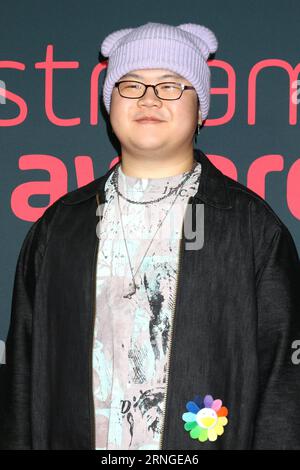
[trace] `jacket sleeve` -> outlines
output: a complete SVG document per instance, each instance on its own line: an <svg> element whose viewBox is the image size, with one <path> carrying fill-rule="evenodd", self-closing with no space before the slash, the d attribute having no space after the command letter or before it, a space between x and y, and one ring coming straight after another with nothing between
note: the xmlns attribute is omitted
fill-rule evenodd
<svg viewBox="0 0 300 470"><path fill-rule="evenodd" d="M296 356L293 347L300 339L300 262L294 241L287 227L283 223L275 232L265 260L259 271L257 278L258 338L259 398L256 418L254 426L253 449L300 449L300 361L295 360Z"/></svg>
<svg viewBox="0 0 300 470"><path fill-rule="evenodd" d="M19 255L16 268L13 288L11 318L6 343L6 363L0 366L0 449L31 449L31 415L30 411L31 401L31 352L32 322L34 303L35 287L42 258L43 244L41 233L42 217L32 225L23 242Z"/></svg>

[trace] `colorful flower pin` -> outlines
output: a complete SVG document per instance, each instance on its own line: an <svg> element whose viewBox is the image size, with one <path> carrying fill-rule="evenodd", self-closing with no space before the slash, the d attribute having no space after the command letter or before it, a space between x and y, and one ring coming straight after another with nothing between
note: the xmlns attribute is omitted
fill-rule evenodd
<svg viewBox="0 0 300 470"><path fill-rule="evenodd" d="M182 418L185 423L184 425L184 429L189 432L192 439L197 439L201 442L210 441L216 441L218 437L224 433L224 426L228 423L228 419L226 417L228 414L228 409L224 406L222 406L222 401L219 399L214 400L211 395L206 395L203 401L199 396L195 397L194 401L190 401L185 405L188 412L183 414Z"/></svg>

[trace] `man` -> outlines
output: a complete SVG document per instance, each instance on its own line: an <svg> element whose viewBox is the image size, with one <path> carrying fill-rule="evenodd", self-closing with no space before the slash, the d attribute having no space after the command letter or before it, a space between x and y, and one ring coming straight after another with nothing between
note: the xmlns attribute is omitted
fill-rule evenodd
<svg viewBox="0 0 300 470"><path fill-rule="evenodd" d="M103 95L113 129L121 145L121 161L103 176L57 200L29 230L19 256L14 287L11 323L7 340L7 363L1 370L2 405L0 442L2 448L23 449L288 449L300 449L300 366L296 364L294 346L300 338L300 271L298 254L289 230L264 200L246 187L221 173L201 151L193 148L194 131L207 116L209 107L210 74L207 59L217 48L217 40L212 31L200 25L184 24L176 27L157 23L148 23L139 27L115 31L104 40L101 51L109 60Z"/></svg>

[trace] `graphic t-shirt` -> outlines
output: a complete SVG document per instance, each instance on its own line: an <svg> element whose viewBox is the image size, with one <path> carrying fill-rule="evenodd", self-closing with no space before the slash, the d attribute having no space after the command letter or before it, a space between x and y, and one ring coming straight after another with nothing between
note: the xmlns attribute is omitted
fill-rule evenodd
<svg viewBox="0 0 300 470"><path fill-rule="evenodd" d="M178 253L184 214L189 197L197 192L202 165L198 161L193 173L179 192L172 191L187 173L161 178L138 178L125 175L120 165L118 184L120 193L133 201L151 201L170 193L167 198L152 204L134 204L118 196L128 252L124 241L117 196L110 174L105 186L106 200L100 225L96 280L96 312L93 351L93 389L95 412L96 449L117 449L126 450L159 449L163 423L172 320L175 305L176 283L178 264ZM132 296L128 296L132 279L128 256L131 263L137 290ZM160 221L165 215L166 217L149 247ZM177 200L170 209L177 194Z"/></svg>

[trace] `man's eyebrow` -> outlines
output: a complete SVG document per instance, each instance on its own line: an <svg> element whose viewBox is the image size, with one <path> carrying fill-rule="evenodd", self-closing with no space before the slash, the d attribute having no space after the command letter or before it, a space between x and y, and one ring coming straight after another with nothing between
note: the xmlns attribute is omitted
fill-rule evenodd
<svg viewBox="0 0 300 470"><path fill-rule="evenodd" d="M183 78L180 75L176 74L165 74L156 78L158 79L171 78L175 78L179 79ZM125 75L124 74L123 79L126 78L133 77L131 78L143 79L144 77L135 73L129 73Z"/></svg>

